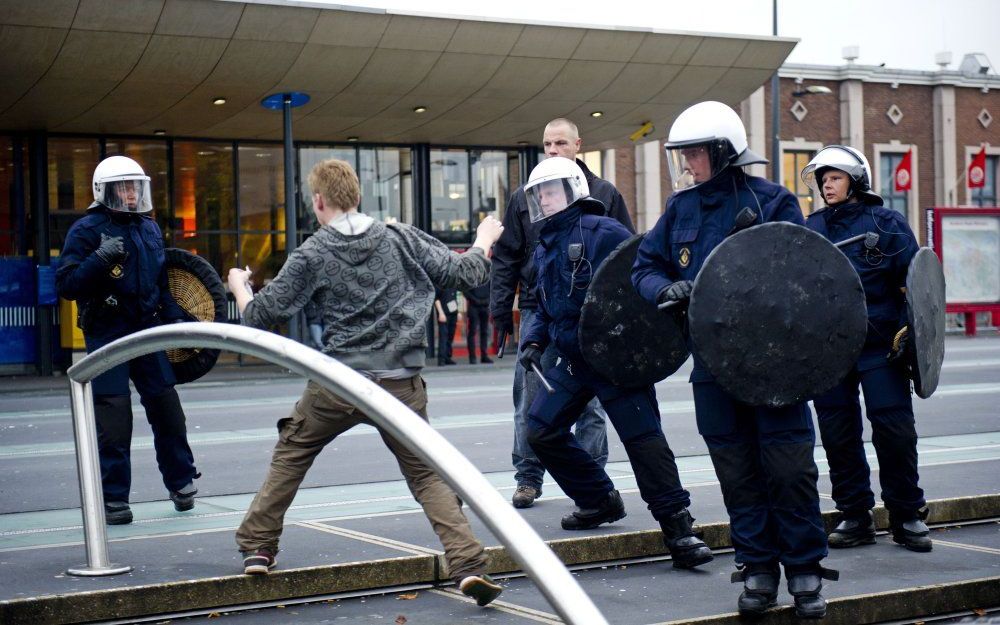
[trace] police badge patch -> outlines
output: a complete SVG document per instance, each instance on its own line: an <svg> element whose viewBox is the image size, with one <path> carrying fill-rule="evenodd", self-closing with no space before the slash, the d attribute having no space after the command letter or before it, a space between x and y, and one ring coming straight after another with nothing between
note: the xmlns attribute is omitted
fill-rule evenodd
<svg viewBox="0 0 1000 625"><path fill-rule="evenodd" d="M122 264L115 264L110 267L109 274L113 279L120 279L124 274L124 270Z"/></svg>
<svg viewBox="0 0 1000 625"><path fill-rule="evenodd" d="M688 267L690 263L690 259L691 255L688 247L685 247L680 250L679 257L679 263L682 268Z"/></svg>

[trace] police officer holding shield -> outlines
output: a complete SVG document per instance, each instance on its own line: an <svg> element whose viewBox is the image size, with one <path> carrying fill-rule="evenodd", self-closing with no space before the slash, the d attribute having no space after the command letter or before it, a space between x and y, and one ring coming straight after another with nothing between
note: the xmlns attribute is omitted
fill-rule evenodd
<svg viewBox="0 0 1000 625"><path fill-rule="evenodd" d="M893 540L913 551L926 552L933 549L927 526L924 494L918 483L916 432L905 356L908 348L907 307L903 290L911 260L920 248L903 214L885 207L881 198L872 191L870 166L862 153L852 147L833 145L821 149L800 174L805 183L821 193L826 205L808 217L806 226L835 243L869 231L878 234L877 246L853 245L842 248L862 280L868 312L868 330L862 353L853 369L836 386L814 399L823 445L827 453L834 499L842 518L829 537L830 547L848 547L876 543L872 509L875 502L870 483L870 470L864 449L859 389L864 393L866 413L872 427L872 441L878 458L882 497L889 514Z"/></svg>
<svg viewBox="0 0 1000 625"><path fill-rule="evenodd" d="M821 594L822 579L836 576L819 565L827 553L827 541L820 512L817 485L818 470L813 458L815 435L809 410L805 402L778 408L749 406L722 390L695 351L691 377L698 428L706 442L719 480L729 516L738 569L732 580L745 582L737 604L741 615L757 616L776 603L780 574L779 563L784 566L789 591L794 597L796 613L801 617L824 617L827 605ZM733 109L719 102L703 102L686 109L673 123L665 146L675 193L668 199L665 212L640 245L632 273L632 283L643 297L652 303L678 302L683 306L692 292L693 281L710 252L732 231L744 207L756 212L758 223L780 221L804 223L796 198L784 187L745 173L740 167L766 161L748 149L744 125Z"/></svg>
<svg viewBox="0 0 1000 625"><path fill-rule="evenodd" d="M191 319L172 297L168 285L162 234L153 217L149 181L138 162L123 156L112 156L102 161L93 172L93 201L85 216L75 222L68 232L55 279L60 297L78 301L78 325L82 330L89 353L123 336L158 325ZM92 381L106 519L108 524L129 524L133 518L129 503L131 479L130 448L133 427L129 380L134 383L152 430L157 462L171 500L178 511L191 510L197 490L192 481L199 477L187 437L185 416L174 386L176 379L164 351L143 355L101 374Z"/></svg>
<svg viewBox="0 0 1000 625"><path fill-rule="evenodd" d="M597 397L621 439L635 473L640 494L660 525L675 568L689 569L713 560L711 550L693 533L689 494L681 485L674 455L665 439L653 385L630 389L613 384L590 367L583 358L578 338L581 308L595 270L616 247L632 235L625 226L604 214L604 204L591 197L585 174L573 160L554 156L535 167L524 189L532 222L542 224L534 259L537 275L535 294L540 307L523 334L520 361L525 370L542 370L542 355L550 345L560 358L543 372L553 391L536 395L527 413L528 441L539 460L578 507L560 521L564 530L584 530L625 517L624 502L602 466L586 451L571 430L591 400Z"/></svg>

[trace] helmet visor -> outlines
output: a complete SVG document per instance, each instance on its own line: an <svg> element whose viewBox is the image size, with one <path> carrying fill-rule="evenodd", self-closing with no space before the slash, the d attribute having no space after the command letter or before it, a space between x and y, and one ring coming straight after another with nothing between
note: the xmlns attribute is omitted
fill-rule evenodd
<svg viewBox="0 0 1000 625"><path fill-rule="evenodd" d="M710 180L724 170L729 164L733 155L728 146L728 141L717 140L707 142L683 144L679 145L669 144L665 148L672 183L674 191L681 191L692 188Z"/></svg>
<svg viewBox="0 0 1000 625"><path fill-rule="evenodd" d="M810 162L802 171L800 176L803 181L809 188L818 193L822 193L823 182L822 177L828 170L835 169L844 172L852 179L852 183L857 184L861 184L866 174L864 167L860 164L846 164L840 163L834 164L830 164L819 162Z"/></svg>
<svg viewBox="0 0 1000 625"><path fill-rule="evenodd" d="M105 181L99 185L104 187L100 190L102 203L110 209L119 212L142 213L150 212L152 208L149 181L149 177L142 177L120 180Z"/></svg>
<svg viewBox="0 0 1000 625"><path fill-rule="evenodd" d="M525 189L530 221L537 222L552 216L564 210L586 194L580 187L576 178L556 178L540 181Z"/></svg>

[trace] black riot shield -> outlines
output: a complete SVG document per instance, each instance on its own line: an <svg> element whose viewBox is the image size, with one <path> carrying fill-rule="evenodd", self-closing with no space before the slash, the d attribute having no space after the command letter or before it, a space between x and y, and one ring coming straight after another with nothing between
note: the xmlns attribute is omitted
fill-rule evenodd
<svg viewBox="0 0 1000 625"><path fill-rule="evenodd" d="M942 266L936 254L929 248L925 247L920 249L911 261L906 278L906 296L911 350L910 365L916 393L920 398L929 398L936 389L944 357L945 317L945 281Z"/></svg>
<svg viewBox="0 0 1000 625"><path fill-rule="evenodd" d="M641 387L660 381L675 372L689 356L682 328L673 314L658 311L655 305L644 300L635 290L631 281L631 271L638 248L644 237L640 233L625 241L607 257L594 274L582 308L578 332L578 338L584 358L589 365L614 384L629 387Z"/></svg>
<svg viewBox="0 0 1000 625"><path fill-rule="evenodd" d="M759 225L732 235L712 251L696 278L688 310L688 323L694 350L723 389L746 404L776 407L802 402L834 386L851 369L860 354L866 335L867 313L862 285L849 260L830 241L804 227L784 222Z"/></svg>
<svg viewBox="0 0 1000 625"><path fill-rule="evenodd" d="M169 247L165 252L167 272L170 292L177 303L196 320L224 322L228 320L226 295L221 279L213 267L204 259L184 250ZM216 362L220 353L217 349L179 348L166 351L178 384L194 381L210 371Z"/></svg>

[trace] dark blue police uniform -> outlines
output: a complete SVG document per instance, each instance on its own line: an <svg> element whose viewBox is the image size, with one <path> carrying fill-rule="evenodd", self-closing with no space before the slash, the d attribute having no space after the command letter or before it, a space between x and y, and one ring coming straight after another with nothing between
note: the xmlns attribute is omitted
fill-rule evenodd
<svg viewBox="0 0 1000 625"><path fill-rule="evenodd" d="M653 385L641 389L622 388L614 385L592 370L584 361L579 347L578 328L580 313L587 289L597 267L622 242L631 236L630 231L615 219L603 217L604 207L598 200L584 198L547 220L542 229L534 257L537 274L535 293L540 310L522 338L522 344L537 343L543 350L551 341L561 359L544 373L555 390L554 394L538 393L528 411L529 443L542 463L564 491L581 508L598 509L614 487L606 472L580 445L570 428L579 418L586 404L596 396L603 406L620 437L635 471L640 493L655 518L661 521L691 504L689 494L681 485L673 455L663 433Z"/></svg>
<svg viewBox="0 0 1000 625"><path fill-rule="evenodd" d="M795 567L815 564L827 555L827 540L820 512L817 485L818 472L813 456L815 435L809 410L805 403L779 408L756 407L743 404L721 389L696 354L691 376L698 429L706 441L720 483L731 524L731 533L738 563L782 563ZM748 206L757 213L759 222L785 221L802 225L803 219L796 199L787 189L758 177L749 176L737 167L728 167L710 181L669 197L665 213L640 244L632 274L633 283L642 296L653 303L674 281L694 279L711 251L725 239L741 209Z"/></svg>
<svg viewBox="0 0 1000 625"><path fill-rule="evenodd" d="M859 384L864 394L867 417L872 425L872 440L879 462L882 498L893 519L901 522L915 518L926 502L918 482L916 435L908 375L902 360L891 362L887 360L896 332L907 323L907 308L903 289L910 262L920 247L904 217L896 211L875 204L851 203L815 211L807 220L806 226L835 243L859 234L873 232L879 235L878 247L869 250L863 244L853 244L842 250L856 269L864 288L869 320L866 340L857 364L834 388L814 399L822 440L828 459L834 499L839 510L852 517L860 516L874 507L875 500L870 483L870 470L862 441L863 426L859 401Z"/></svg>
<svg viewBox="0 0 1000 625"><path fill-rule="evenodd" d="M165 323L188 320L188 316L175 302L168 289L162 233L149 215L112 211L96 202L88 210L87 215L75 222L67 235L56 277L59 296L78 302L78 326L83 330L88 353L126 335ZM92 384L105 501L128 502L131 481L130 452L132 425L129 379L135 384L152 430L157 461L165 485L169 491L178 491L198 477L186 433L185 417L174 387L175 377L164 352L155 352L119 365L95 378ZM101 245L101 235L123 238L126 255L120 262L106 263L93 252Z"/></svg>

